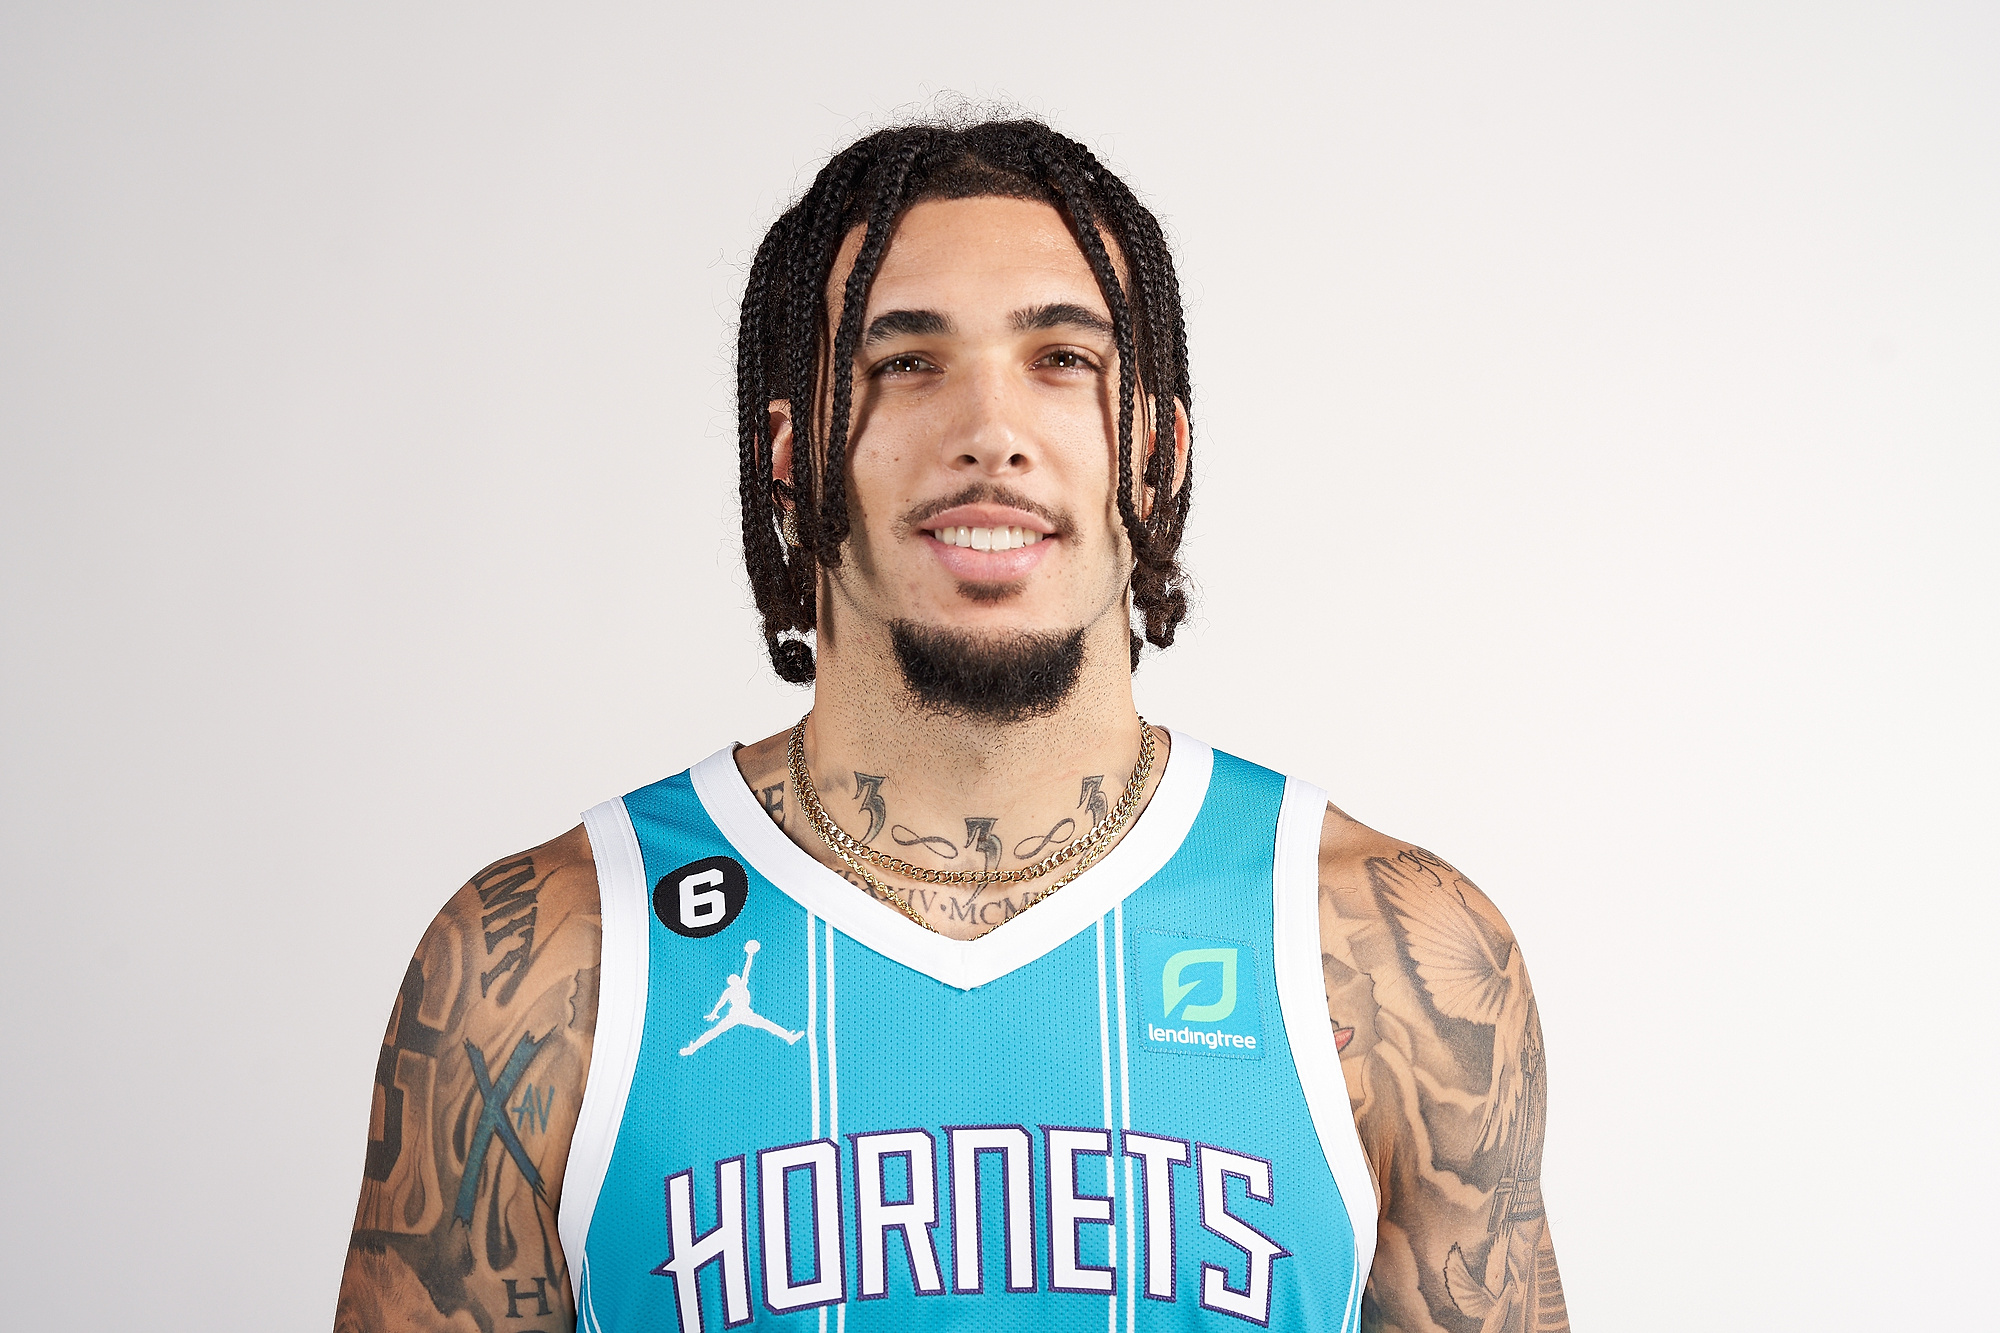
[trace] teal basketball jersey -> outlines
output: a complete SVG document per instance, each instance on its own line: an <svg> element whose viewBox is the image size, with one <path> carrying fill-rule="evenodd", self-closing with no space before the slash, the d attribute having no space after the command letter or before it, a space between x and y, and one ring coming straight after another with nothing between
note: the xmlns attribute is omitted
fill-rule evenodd
<svg viewBox="0 0 2000 1333"><path fill-rule="evenodd" d="M1323 988L1317 926L1317 856L1325 793L1175 734L1165 772L1144 814L1100 863L1055 895L1001 923L1006 905L969 903L992 931L967 942L929 932L822 866L787 838L739 776L731 750L586 814L602 897L603 944L594 1052L557 1212L582 1331L707 1333L755 1322L789 1330L1019 1330L1354 1329L1375 1240L1376 1200L1347 1099Z"/></svg>

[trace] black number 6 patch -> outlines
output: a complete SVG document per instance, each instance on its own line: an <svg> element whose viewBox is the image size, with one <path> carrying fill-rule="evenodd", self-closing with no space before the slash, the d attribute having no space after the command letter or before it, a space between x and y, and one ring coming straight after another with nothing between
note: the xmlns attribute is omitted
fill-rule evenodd
<svg viewBox="0 0 2000 1333"><path fill-rule="evenodd" d="M738 917L748 897L747 875L741 864L731 857L720 856L694 861L660 878L652 896L655 913L662 923L677 934L692 938L704 938L721 932Z"/></svg>

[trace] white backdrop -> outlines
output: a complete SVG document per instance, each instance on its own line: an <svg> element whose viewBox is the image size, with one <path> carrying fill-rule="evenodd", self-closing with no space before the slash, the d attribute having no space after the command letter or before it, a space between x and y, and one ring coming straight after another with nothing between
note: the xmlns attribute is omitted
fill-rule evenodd
<svg viewBox="0 0 2000 1333"><path fill-rule="evenodd" d="M0 12L0 714L4 783L8 1324L23 1327L308 1330L327 1326L361 1168L375 1047L409 951L437 905L478 865L563 830L581 808L792 721L806 699L767 676L734 549L731 340L736 292L761 229L839 142L940 91L1009 99L1093 143L1156 205L1183 251L1195 363L1199 479L1190 557L1203 596L1184 642L1140 673L1148 715L1328 786L1354 815L1453 859L1509 912L1537 976L1553 1071L1546 1187L1572 1309L1582 1330L1967 1328L1993 1316L1993 903L1996 444L2000 444L2000 10L1912 3L1204 6L97 5L16 1Z"/></svg>

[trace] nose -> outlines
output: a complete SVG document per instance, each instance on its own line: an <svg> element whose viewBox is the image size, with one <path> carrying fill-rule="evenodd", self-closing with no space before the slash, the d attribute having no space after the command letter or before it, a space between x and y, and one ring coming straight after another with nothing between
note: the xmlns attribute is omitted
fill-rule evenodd
<svg viewBox="0 0 2000 1333"><path fill-rule="evenodd" d="M1033 430L1019 388L1003 366L988 361L960 380L964 399L944 443L947 465L952 471L971 472L988 477L1016 475L1032 470L1036 462Z"/></svg>

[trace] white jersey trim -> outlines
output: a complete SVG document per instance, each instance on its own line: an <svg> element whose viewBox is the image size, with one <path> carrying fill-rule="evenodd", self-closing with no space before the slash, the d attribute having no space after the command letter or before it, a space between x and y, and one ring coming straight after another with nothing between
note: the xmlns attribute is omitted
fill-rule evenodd
<svg viewBox="0 0 2000 1333"><path fill-rule="evenodd" d="M557 1205L558 1230L578 1304L580 1323L594 1327L584 1263L590 1225L622 1122L639 1053L647 1006L651 908L642 853L624 801L615 798L590 809L582 818L592 847L600 898L601 942L597 1019L581 1105Z"/></svg>
<svg viewBox="0 0 2000 1333"><path fill-rule="evenodd" d="M1324 790L1288 777L1278 823L1274 864L1274 973L1285 1031L1313 1124L1343 1200L1353 1233L1357 1268L1353 1294L1365 1286L1375 1249L1379 1202L1343 1078L1324 986L1319 933L1319 846L1328 800ZM1348 1326L1358 1319L1359 1296L1351 1295Z"/></svg>
<svg viewBox="0 0 2000 1333"><path fill-rule="evenodd" d="M694 790L723 835L770 882L841 933L884 956L961 990L972 989L1034 962L1091 925L1163 868L1181 846L1205 799L1214 761L1209 745L1174 730L1165 771L1142 816L1102 861L1066 889L973 941L960 941L926 930L885 904L877 903L796 845L773 822L738 772L732 747L723 748L690 770Z"/></svg>

